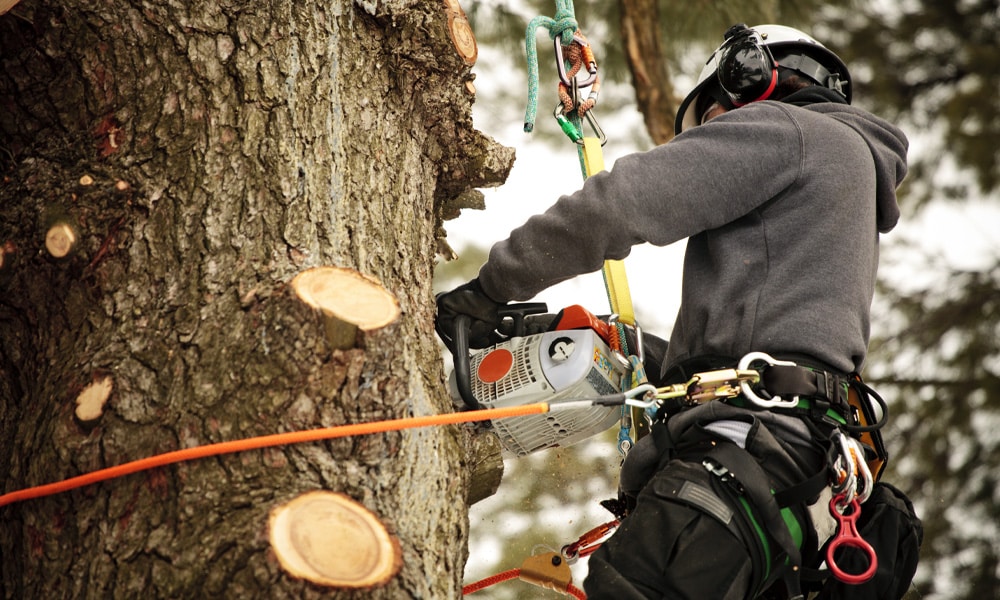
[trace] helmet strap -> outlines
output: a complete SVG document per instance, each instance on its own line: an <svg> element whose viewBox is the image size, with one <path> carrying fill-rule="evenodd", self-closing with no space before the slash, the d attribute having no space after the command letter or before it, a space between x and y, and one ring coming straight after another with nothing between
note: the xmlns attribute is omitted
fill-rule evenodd
<svg viewBox="0 0 1000 600"><path fill-rule="evenodd" d="M837 92L846 97L843 87L845 83L841 79L839 73L833 72L814 59L804 54L790 54L782 57L778 61L781 68L788 69L808 78L817 84Z"/></svg>

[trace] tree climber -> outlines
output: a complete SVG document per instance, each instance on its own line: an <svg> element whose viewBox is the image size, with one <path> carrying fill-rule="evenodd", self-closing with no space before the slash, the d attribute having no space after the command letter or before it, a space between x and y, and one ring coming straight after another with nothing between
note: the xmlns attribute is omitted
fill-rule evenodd
<svg viewBox="0 0 1000 600"><path fill-rule="evenodd" d="M510 301L527 300L553 284L600 269L605 259L624 259L634 245L647 242L660 247L687 238L680 305L657 384L687 382L693 373L733 367L754 351L796 365L785 373L808 378L814 393L796 393L795 402L756 403L742 395L733 399L664 407L623 464L620 485L622 526L590 559L585 589L590 599L799 597L801 568L812 563L833 522L817 487L803 484L828 469L831 437L850 418L846 397L867 353L880 235L892 230L900 216L895 193L906 172L907 138L897 127L851 104L852 81L843 60L804 32L778 25L731 27L677 112L674 141L618 159L612 170L591 176L577 192L564 197L493 246L476 279L438 297L438 330L451 338L456 314L472 317L471 345L485 348L499 323L498 308ZM769 391L778 397L784 383L777 380Z"/></svg>

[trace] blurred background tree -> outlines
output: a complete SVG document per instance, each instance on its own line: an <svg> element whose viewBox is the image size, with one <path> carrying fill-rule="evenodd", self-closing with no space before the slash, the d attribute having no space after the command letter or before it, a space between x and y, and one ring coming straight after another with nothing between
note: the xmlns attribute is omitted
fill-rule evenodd
<svg viewBox="0 0 1000 600"><path fill-rule="evenodd" d="M1000 3L995 0L917 0L906 3L731 1L700 3L641 0L615 2L575 1L577 19L597 53L603 85L599 109L605 124L621 121L640 124L614 132L639 151L670 139L676 102L687 92L722 32L732 23L778 22L806 29L836 51L849 64L854 80L854 103L901 125L911 139L910 173L899 195L906 222L926 222L944 216L969 220L961 239L941 239L932 223L919 236L889 235L883 239L883 271L873 316L873 340L865 376L889 401L892 420L885 436L893 459L886 478L911 495L925 524L925 537L916 584L922 597L940 599L1000 598L1000 332L1000 249L994 217L1000 204ZM474 507L482 521L473 525L468 581L519 564L535 544L563 545L605 518L595 504L615 488L618 461L610 438L510 462L499 494ZM483 62L483 56L510 61L508 68L524 70L524 27L533 16L554 14L554 1L464 1L481 46L480 78L489 79L497 64ZM494 121L519 121L526 87L507 73L508 85L477 99L477 112ZM439 268L438 289L447 289L474 276L485 257L485 248L462 249L462 259ZM533 135L559 146L567 142L556 127L538 127ZM491 599L523 597L525 583L490 592ZM540 60L542 87L557 80L551 60ZM651 56L649 39L657 41L660 53Z"/></svg>

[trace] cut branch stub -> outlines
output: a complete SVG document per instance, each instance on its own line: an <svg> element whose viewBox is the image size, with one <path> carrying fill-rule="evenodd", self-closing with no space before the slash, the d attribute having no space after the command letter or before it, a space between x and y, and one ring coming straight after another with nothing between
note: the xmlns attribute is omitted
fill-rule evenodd
<svg viewBox="0 0 1000 600"><path fill-rule="evenodd" d="M316 267L300 273L293 278L291 286L302 301L323 312L328 340L335 349L349 349L355 345L357 329L368 331L384 327L397 319L401 312L398 301L375 279L350 269L335 267Z"/></svg>
<svg viewBox="0 0 1000 600"><path fill-rule="evenodd" d="M389 534L385 527L373 513L347 496L329 491L316 491L304 494L288 503L273 509L270 514L269 525L270 543L283 569L293 576L321 585L336 587L367 588L384 584L397 573L402 564L401 550L397 539Z"/></svg>
<svg viewBox="0 0 1000 600"><path fill-rule="evenodd" d="M466 498L467 505L471 506L476 503L495 494L499 487L504 471L504 464L502 458L502 447L498 436L494 431L470 430L466 433L467 437L464 445L466 462L469 466L470 474L470 481Z"/></svg>
<svg viewBox="0 0 1000 600"><path fill-rule="evenodd" d="M443 0L448 19L448 30L454 46L460 56L467 65L474 65L478 56L478 47L474 34L464 11L461 7L458 0Z"/></svg>
<svg viewBox="0 0 1000 600"><path fill-rule="evenodd" d="M69 224L65 222L56 222L51 225L47 231L45 239L45 246L49 254L53 257L59 259L63 258L69 255L75 247L78 237L73 227Z"/></svg>

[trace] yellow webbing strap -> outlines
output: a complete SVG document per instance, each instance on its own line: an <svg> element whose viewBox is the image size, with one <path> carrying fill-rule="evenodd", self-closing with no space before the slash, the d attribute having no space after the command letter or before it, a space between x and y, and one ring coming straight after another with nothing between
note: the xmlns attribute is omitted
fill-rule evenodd
<svg viewBox="0 0 1000 600"><path fill-rule="evenodd" d="M612 312L617 314L620 323L635 326L636 322L625 269L623 261L617 260L606 260L603 267L604 280ZM634 430L634 440L638 441L649 432L649 427L641 408L631 407L629 418L623 417L622 429L619 435L619 450L626 456L628 449L623 449L621 445L623 441L629 441L629 428ZM586 178L605 169L600 139L593 137L584 137L582 150L584 171ZM634 365L642 366L637 357L631 357L635 359ZM625 420L631 423L631 427L626 429ZM646 378L643 370L642 377Z"/></svg>
<svg viewBox="0 0 1000 600"><path fill-rule="evenodd" d="M635 317L623 260L606 260L603 267L603 273L612 312L619 316L619 321L628 325L635 326ZM593 137L583 137L583 156L585 173L588 178L592 175L605 170L600 139Z"/></svg>

